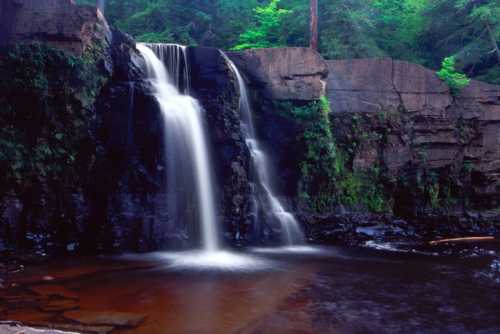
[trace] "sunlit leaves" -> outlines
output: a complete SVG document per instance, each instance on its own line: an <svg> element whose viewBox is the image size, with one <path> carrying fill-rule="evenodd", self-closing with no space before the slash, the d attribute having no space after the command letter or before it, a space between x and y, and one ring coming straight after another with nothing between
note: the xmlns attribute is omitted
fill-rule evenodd
<svg viewBox="0 0 500 334"><path fill-rule="evenodd" d="M448 57L443 60L442 64L442 68L437 73L438 77L446 83L450 87L453 92L457 92L469 85L470 81L464 74L457 71L455 67L455 57Z"/></svg>
<svg viewBox="0 0 500 334"><path fill-rule="evenodd" d="M259 6L254 9L256 25L250 28L240 35L239 42L232 50L241 50L251 48L263 48L284 46L282 32L282 23L284 18L292 12L286 9L280 8L280 0L271 0L267 6Z"/></svg>

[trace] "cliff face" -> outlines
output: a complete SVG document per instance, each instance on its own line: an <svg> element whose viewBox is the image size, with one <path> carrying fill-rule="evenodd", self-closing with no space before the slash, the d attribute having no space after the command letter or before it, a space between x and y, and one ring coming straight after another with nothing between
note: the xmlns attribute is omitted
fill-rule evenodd
<svg viewBox="0 0 500 334"><path fill-rule="evenodd" d="M33 169L28 182L26 170L14 170L0 157L0 169L10 171L1 175L22 175L24 180L0 177L0 248L7 247L63 251L110 252L123 250L146 251L175 246L194 245L198 227L171 221L167 206L165 187L165 153L161 114L148 82L144 81L143 60L135 48L135 41L121 32L108 30L106 22L97 9L87 6L77 6L70 0L32 1L10 0L1 2L2 18L10 18L9 24L3 20L2 40L12 50L21 50L18 56L0 55L0 66L24 69L41 75L27 91L16 88L18 83L0 85L0 102L12 110L16 120L31 119L43 112L49 120L14 123L15 132L33 139L21 142L27 154L20 160L25 161L42 147L48 154L60 150L67 156L75 150L75 162L69 166L63 165L64 177L55 172L46 176L44 171ZM241 243L252 229L246 225L249 185L247 177L248 153L240 132L237 88L235 78L218 50L207 48L189 48L188 53L192 75L191 91L205 109L209 136L214 152L214 170L216 174L219 218L228 242L234 242L237 234ZM62 75L73 62L85 64L89 60L93 66L86 74L79 65L67 71L78 78ZM82 132L80 137L73 133L74 141L64 140L74 130L71 122L80 122L80 115L83 122L79 128ZM2 137L8 145L20 145L20 138L11 138L2 133ZM42 156L54 162L48 168L61 169L60 162L49 156ZM83 94L94 79L99 79L99 84L92 88L92 94ZM70 147L55 147L54 136L64 142ZM39 90L41 96L32 97L33 90ZM8 119L0 119L7 127L11 126ZM22 65L8 66L17 61ZM16 73L19 81L25 79ZM67 115L62 121L60 113Z"/></svg>
<svg viewBox="0 0 500 334"><path fill-rule="evenodd" d="M338 142L346 147L356 142L351 164L354 169L366 170L376 166L384 167L388 175L395 177L403 175L413 169L423 168L437 171L437 177L443 178L447 174L458 187L464 187L463 191L475 206L485 208L497 206L500 193L499 173L500 159L500 87L474 81L457 96L453 96L432 71L415 64L387 59L361 59L329 61L328 97L331 103L333 132Z"/></svg>
<svg viewBox="0 0 500 334"><path fill-rule="evenodd" d="M319 54L307 48L278 48L274 49L266 49L250 50L239 53L229 53L229 55L241 71L247 75L251 85L260 90L263 96L271 100L294 100L309 101L318 99L324 94L325 86L324 80L328 73L327 64Z"/></svg>
<svg viewBox="0 0 500 334"><path fill-rule="evenodd" d="M300 138L303 132L303 125L294 118L290 110L293 105L301 106L317 101L325 95L326 81L328 70L327 64L318 53L308 48L276 48L253 50L228 54L243 74L250 90L257 135L270 161L271 172L275 175L274 186L278 195L291 204L298 195L298 184L301 176L300 165L304 158L305 148Z"/></svg>
<svg viewBox="0 0 500 334"><path fill-rule="evenodd" d="M75 54L81 54L92 46L93 42L102 38L110 32L105 19L96 7L86 6L78 6L71 0L3 0L0 6L0 45L18 42L39 40Z"/></svg>

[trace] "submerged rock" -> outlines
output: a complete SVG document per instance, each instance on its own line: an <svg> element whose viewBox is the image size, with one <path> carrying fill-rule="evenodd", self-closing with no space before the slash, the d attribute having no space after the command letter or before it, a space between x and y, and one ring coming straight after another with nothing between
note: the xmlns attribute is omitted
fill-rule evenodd
<svg viewBox="0 0 500 334"><path fill-rule="evenodd" d="M73 311L64 312L63 316L67 319L75 321L81 324L94 326L101 325L106 325L122 327L136 327L142 323L146 319L146 315L137 314L133 313L122 312L102 311L98 311L79 310Z"/></svg>
<svg viewBox="0 0 500 334"><path fill-rule="evenodd" d="M0 333L5 334L78 334L74 332L65 332L57 330L51 329L38 329L27 327L15 322L9 323L4 323L0 322Z"/></svg>

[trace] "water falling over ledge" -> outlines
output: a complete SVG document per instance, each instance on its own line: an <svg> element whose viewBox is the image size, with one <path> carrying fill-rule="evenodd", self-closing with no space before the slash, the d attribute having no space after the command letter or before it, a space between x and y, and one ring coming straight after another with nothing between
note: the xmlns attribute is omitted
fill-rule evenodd
<svg viewBox="0 0 500 334"><path fill-rule="evenodd" d="M256 172L256 180L260 189L260 194L254 192L254 196L258 197L257 203L263 205L265 211L269 211L270 216L277 220L281 227L283 242L288 246L300 245L305 243L305 237L297 221L292 213L288 212L280 201L276 196L271 186L271 181L270 168L266 154L261 148L257 138L253 120L252 110L246 84L242 76L234 62L222 52L220 52L237 78L240 95L241 128L248 148L251 155L252 164Z"/></svg>
<svg viewBox="0 0 500 334"><path fill-rule="evenodd" d="M189 91L189 73L185 47L169 44L140 44L136 47L145 59L147 76L153 87L155 97L160 108L166 134L167 166L167 188L169 213L173 219L185 219L190 214L189 207L198 210L194 216L199 222L201 233L201 243L204 251L214 252L220 248L216 218L215 202L210 160L203 123L201 107L197 101L188 95L181 94L179 88L183 79L185 91ZM190 206L187 202L194 202Z"/></svg>
<svg viewBox="0 0 500 334"><path fill-rule="evenodd" d="M202 109L198 102L188 95L190 85L188 60L185 47L171 44L139 44L137 48L145 59L147 77L153 88L154 95L160 108L164 124L166 146L167 194L169 215L176 220L185 220L193 207L197 212L195 219L201 230L201 249L181 252L165 252L157 253L157 257L167 262L170 267L183 270L253 271L269 268L269 262L253 256L222 250L217 224L215 199L207 137L205 133ZM193 206L185 205L188 201L193 201Z"/></svg>

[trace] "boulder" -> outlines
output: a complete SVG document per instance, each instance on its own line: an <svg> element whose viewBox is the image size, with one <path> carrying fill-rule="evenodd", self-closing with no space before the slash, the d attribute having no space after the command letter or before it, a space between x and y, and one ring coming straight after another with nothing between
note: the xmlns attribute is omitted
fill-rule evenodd
<svg viewBox="0 0 500 334"><path fill-rule="evenodd" d="M229 56L243 73L245 73L252 86L260 87L268 98L275 100L301 100L305 101L318 99L325 94L325 86L323 81L326 77L328 73L328 69L327 65L323 59L318 53L311 49L307 48L289 47L291 48L278 48L250 50L238 53L234 52L229 54Z"/></svg>
<svg viewBox="0 0 500 334"><path fill-rule="evenodd" d="M96 326L103 325L123 327L136 327L142 323L147 316L139 314L123 312L101 311L75 310L77 311L70 311L64 312L63 316L67 319L72 320L84 325Z"/></svg>
<svg viewBox="0 0 500 334"><path fill-rule="evenodd" d="M51 329L38 329L26 327L20 324L16 323L0 323L0 333L5 334L77 334L74 332L65 332L57 330Z"/></svg>

